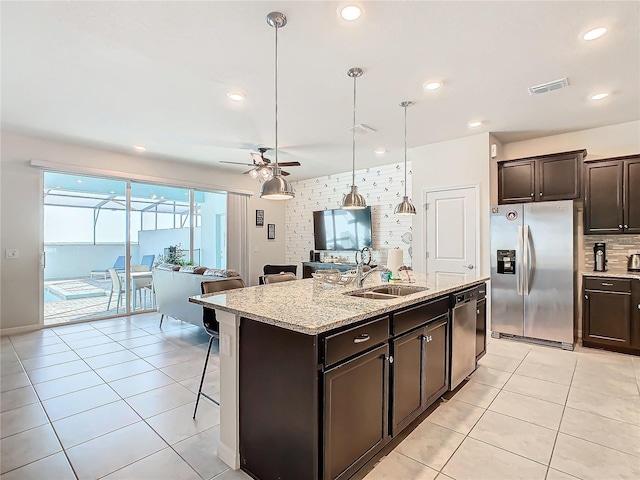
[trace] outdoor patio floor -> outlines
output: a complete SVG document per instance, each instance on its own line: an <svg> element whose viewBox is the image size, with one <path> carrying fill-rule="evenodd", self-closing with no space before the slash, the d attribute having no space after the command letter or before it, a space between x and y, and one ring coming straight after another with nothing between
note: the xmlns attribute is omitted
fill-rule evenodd
<svg viewBox="0 0 640 480"><path fill-rule="evenodd" d="M66 290L73 290L83 292L96 292L96 290L104 290L104 295L76 298L65 300L44 301L44 325L62 324L77 321L125 314L125 303L124 298L117 312L116 305L117 297L114 293L109 310L107 307L112 284L110 279L92 279L87 277L60 280L49 280L44 282L45 290L52 286L61 286L57 291L64 290L65 284L72 284L72 288ZM147 290L143 290L143 299L137 299L136 312L144 311L145 303L148 309L155 308L155 304L152 305L151 293Z"/></svg>

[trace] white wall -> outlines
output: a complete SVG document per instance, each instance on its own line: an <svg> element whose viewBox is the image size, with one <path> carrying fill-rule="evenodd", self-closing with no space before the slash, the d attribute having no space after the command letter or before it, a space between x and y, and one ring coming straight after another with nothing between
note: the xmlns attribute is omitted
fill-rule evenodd
<svg viewBox="0 0 640 480"><path fill-rule="evenodd" d="M479 197L478 207L479 217L479 242L480 246L479 271L481 275L489 275L489 246L490 166L490 147L491 137L487 133L462 138L413 148L410 152L413 174L412 188L418 213L413 222L414 269L422 272L426 271L426 247L424 198L427 190L444 187L477 185Z"/></svg>
<svg viewBox="0 0 640 480"><path fill-rule="evenodd" d="M586 148L588 153L586 160L602 159L617 156L628 155L640 153L640 120L620 124L539 138L525 141L504 144L504 159L516 159L536 155L576 150Z"/></svg>
<svg viewBox="0 0 640 480"><path fill-rule="evenodd" d="M265 217L271 223L277 223L276 231L284 232L284 203L260 200L257 195L259 184L248 176L225 173L215 169L194 165L180 164L148 155L127 154L53 141L2 131L1 135L0 252L1 281L0 304L0 327L3 329L39 325L42 292L38 288L42 280L42 270L40 266L40 254L43 250L42 235L42 172L30 166L28 161L35 159L69 165L70 172L74 167L87 167L163 179L167 182L192 182L197 185L209 185L213 188L226 188L247 190L257 193L249 199L249 244L252 252L257 246L259 253L259 260L254 253L251 257L251 276L248 280L255 284L264 263L283 263L285 259L285 244L283 235L273 243L267 243L265 234L255 228L254 214L257 208L265 210ZM20 259L5 260L4 250L14 248L20 249Z"/></svg>
<svg viewBox="0 0 640 480"><path fill-rule="evenodd" d="M372 244L375 263L386 264L388 249L399 248L404 251L404 264L412 266L412 260L409 254L409 244L404 243L401 238L404 233L411 232L412 220L411 216L398 216L393 213L396 205L401 202L404 194L404 159L388 165L356 170L356 183L359 193L365 197L367 205L371 206L372 226ZM313 211L339 208L344 194L349 191L352 180L352 171L292 182L298 196L286 205L287 264L298 264L298 272L301 276L301 263L309 260L309 252L314 249L314 236ZM355 262L354 252L341 252L331 251L330 255L341 256L349 263ZM411 163L408 161L408 183L407 194L411 200Z"/></svg>

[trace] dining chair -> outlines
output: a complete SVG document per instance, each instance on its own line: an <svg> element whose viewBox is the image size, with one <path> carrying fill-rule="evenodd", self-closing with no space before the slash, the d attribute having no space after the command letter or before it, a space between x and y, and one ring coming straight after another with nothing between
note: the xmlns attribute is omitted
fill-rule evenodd
<svg viewBox="0 0 640 480"><path fill-rule="evenodd" d="M277 274L265 275L263 277L264 284L270 284L283 282L297 280L297 278L295 274L289 272L285 273L286 272L282 272Z"/></svg>
<svg viewBox="0 0 640 480"><path fill-rule="evenodd" d="M147 277L137 278L135 284L135 290L134 294L139 294L140 304L141 302L146 310L146 289L151 290L152 282L153 281L151 276ZM131 272L150 272L150 268L146 265L131 265Z"/></svg>
<svg viewBox="0 0 640 480"><path fill-rule="evenodd" d="M193 417L195 419L200 397L203 396L218 406L219 402L203 392L202 389L212 345L214 339L219 339L219 324L216 318L216 313L214 309L203 307L203 325L206 331L210 336L207 352L203 368L201 380L197 396ZM239 278L230 278L222 280L208 281L201 282L201 290L202 294L210 293L214 293L222 291L241 288L245 287L244 281Z"/></svg>
<svg viewBox="0 0 640 480"><path fill-rule="evenodd" d="M124 287L121 280L119 275L114 268L106 269L110 276L112 284L107 306L106 311L110 310L110 306L113 294L115 293L117 294L116 305L116 313L119 313L119 308L123 295L125 292Z"/></svg>
<svg viewBox="0 0 640 480"><path fill-rule="evenodd" d="M284 272L289 272L295 275L297 274L297 265L293 264L287 265L275 265L267 264L263 266L263 275L259 277L259 284L264 284L264 276L274 274L278 274Z"/></svg>

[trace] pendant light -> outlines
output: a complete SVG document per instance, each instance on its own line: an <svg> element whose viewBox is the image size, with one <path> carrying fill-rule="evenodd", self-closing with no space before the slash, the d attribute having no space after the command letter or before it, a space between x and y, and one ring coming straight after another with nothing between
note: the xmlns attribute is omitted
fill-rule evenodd
<svg viewBox="0 0 640 480"><path fill-rule="evenodd" d="M361 68L355 67L350 69L347 73L348 76L353 78L354 84L354 92L353 117L352 140L352 183L350 192L344 195L341 206L342 209L351 210L357 210L364 209L366 206L365 198L357 192L357 187L355 184L355 144L356 110L356 79L361 76L362 76L363 72Z"/></svg>
<svg viewBox="0 0 640 480"><path fill-rule="evenodd" d="M267 23L275 29L275 164L272 169L273 176L262 184L259 197L272 200L287 200L294 197L295 193L290 183L281 176L281 171L278 165L278 41L278 29L284 27L287 22L286 16L279 12L271 12L266 19Z"/></svg>
<svg viewBox="0 0 640 480"><path fill-rule="evenodd" d="M395 207L394 213L400 215L416 215L416 210L413 204L409 200L407 194L407 107L413 106L413 102L409 101L403 101L399 105L404 108L404 122L405 126L404 135L404 172L405 176L404 187L404 194L402 202Z"/></svg>

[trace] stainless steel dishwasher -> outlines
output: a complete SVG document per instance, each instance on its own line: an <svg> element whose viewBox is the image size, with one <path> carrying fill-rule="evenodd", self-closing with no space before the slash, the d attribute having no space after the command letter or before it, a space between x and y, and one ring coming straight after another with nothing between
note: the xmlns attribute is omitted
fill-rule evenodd
<svg viewBox="0 0 640 480"><path fill-rule="evenodd" d="M469 375L474 371L476 364L476 327L477 287L451 295L452 319L451 346L451 360L449 390L453 390Z"/></svg>

